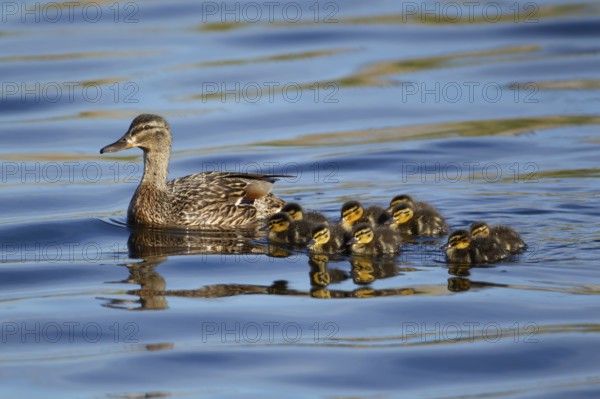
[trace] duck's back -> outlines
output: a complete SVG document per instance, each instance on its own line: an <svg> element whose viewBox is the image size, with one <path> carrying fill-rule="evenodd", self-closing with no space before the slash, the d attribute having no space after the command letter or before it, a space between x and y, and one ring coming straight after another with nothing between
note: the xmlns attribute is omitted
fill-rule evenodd
<svg viewBox="0 0 600 399"><path fill-rule="evenodd" d="M230 172L218 172L214 171L199 173L174 179L166 184L171 197L171 214L174 224L180 225L195 226L207 225L236 226L254 223L280 210L286 202L269 193L277 177L273 175L234 173Z"/></svg>

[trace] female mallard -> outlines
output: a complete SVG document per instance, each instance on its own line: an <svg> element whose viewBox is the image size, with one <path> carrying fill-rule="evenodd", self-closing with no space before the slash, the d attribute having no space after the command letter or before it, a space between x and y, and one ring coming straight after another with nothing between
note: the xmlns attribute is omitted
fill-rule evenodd
<svg viewBox="0 0 600 399"><path fill-rule="evenodd" d="M251 174L215 171L199 173L167 181L172 138L168 123L160 116L142 113L133 120L127 132L117 141L101 149L99 153L114 152L136 147L142 148L144 155L144 175L128 207L128 223L139 225L196 227L209 226L224 226L231 227L256 224L260 220L280 210L286 202L270 193L273 184L281 175Z"/></svg>

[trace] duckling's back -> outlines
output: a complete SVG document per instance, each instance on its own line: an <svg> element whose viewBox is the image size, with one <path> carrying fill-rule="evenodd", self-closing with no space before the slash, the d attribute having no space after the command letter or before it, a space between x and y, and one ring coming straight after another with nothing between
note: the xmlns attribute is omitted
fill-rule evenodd
<svg viewBox="0 0 600 399"><path fill-rule="evenodd" d="M490 263L499 261L507 257L507 253L504 248L497 239L490 237L477 237L472 240L469 250L470 249L471 263Z"/></svg>
<svg viewBox="0 0 600 399"><path fill-rule="evenodd" d="M449 232L449 227L441 214L433 209L415 209L415 213L411 221L411 230L415 235L434 236L440 236Z"/></svg>
<svg viewBox="0 0 600 399"><path fill-rule="evenodd" d="M490 235L496 238L508 253L518 253L526 248L526 244L520 236L515 230L510 227L502 225L490 227Z"/></svg>
<svg viewBox="0 0 600 399"><path fill-rule="evenodd" d="M401 238L392 230L386 226L380 226L375 229L375 244L377 248L377 252L380 254L394 254L400 252Z"/></svg>

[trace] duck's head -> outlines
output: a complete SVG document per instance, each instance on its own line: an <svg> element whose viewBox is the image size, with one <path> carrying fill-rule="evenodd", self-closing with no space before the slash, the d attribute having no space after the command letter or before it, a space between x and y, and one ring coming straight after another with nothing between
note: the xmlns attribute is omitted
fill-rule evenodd
<svg viewBox="0 0 600 399"><path fill-rule="evenodd" d="M347 245L352 245L356 244L360 245L364 245L368 244L373 241L374 237L374 232L371 226L365 223L362 223L354 227L352 234L352 238L347 242Z"/></svg>
<svg viewBox="0 0 600 399"><path fill-rule="evenodd" d="M468 248L471 242L471 236L467 230L461 230L457 230L451 233L449 237L446 245L442 246L442 250L459 250Z"/></svg>
<svg viewBox="0 0 600 399"><path fill-rule="evenodd" d="M131 148L137 147L141 148L144 152L164 152L166 148L170 151L172 138L171 137L170 128L166 120L158 115L146 114L141 114L133 120L127 132L117 141L104 147L100 151L101 154L109 152L115 152Z"/></svg>
<svg viewBox="0 0 600 399"><path fill-rule="evenodd" d="M311 238L307 244L308 248L310 249L317 245L323 245L329 242L331 237L331 233L327 225L321 224L314 227L311 232Z"/></svg>
<svg viewBox="0 0 600 399"><path fill-rule="evenodd" d="M348 201L342 205L341 212L341 219L343 223L353 224L363 216L364 210L360 202L356 201Z"/></svg>
<svg viewBox="0 0 600 399"><path fill-rule="evenodd" d="M303 219L303 208L297 203L287 203L281 210L281 212L287 213L292 219L293 220L298 221Z"/></svg>
<svg viewBox="0 0 600 399"><path fill-rule="evenodd" d="M278 233L282 232L287 231L292 221L291 217L287 213L279 212L269 217L266 224L269 231L274 233Z"/></svg>
<svg viewBox="0 0 600 399"><path fill-rule="evenodd" d="M478 221L479 222L474 222L470 227L470 234L474 237L489 237L490 233L490 230L488 225L484 222Z"/></svg>
<svg viewBox="0 0 600 399"><path fill-rule="evenodd" d="M401 194L403 195L396 195L390 202L388 209L391 212L395 206L404 203L408 204L414 207L414 202L412 198L408 195Z"/></svg>
<svg viewBox="0 0 600 399"><path fill-rule="evenodd" d="M408 222L412 219L414 215L414 211L413 206L409 203L400 202L394 206L391 212L392 217L385 222L385 224L392 225L396 225L396 226L404 224Z"/></svg>

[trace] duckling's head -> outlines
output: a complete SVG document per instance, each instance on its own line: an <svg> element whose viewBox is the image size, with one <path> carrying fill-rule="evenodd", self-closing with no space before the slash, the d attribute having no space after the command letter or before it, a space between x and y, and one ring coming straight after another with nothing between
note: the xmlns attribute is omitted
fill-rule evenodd
<svg viewBox="0 0 600 399"><path fill-rule="evenodd" d="M471 237L468 231L460 229L462 230L457 230L451 233L451 235L449 236L447 244L442 247L442 249L449 250L456 249L454 250L459 250L468 248L471 242Z"/></svg>
<svg viewBox="0 0 600 399"><path fill-rule="evenodd" d="M267 227L270 232L277 233L287 231L289 227L292 222L292 220L288 214L283 212L278 212L268 218L267 223Z"/></svg>
<svg viewBox="0 0 600 399"><path fill-rule="evenodd" d="M363 216L364 210L360 202L356 201L348 201L342 205L341 214L342 222L345 223L353 224L357 221Z"/></svg>
<svg viewBox="0 0 600 399"><path fill-rule="evenodd" d="M392 225L401 225L408 222L412 219L414 215L414 211L413 206L409 203L401 202L394 206L391 212L392 218L389 219L384 223Z"/></svg>
<svg viewBox="0 0 600 399"><path fill-rule="evenodd" d="M293 220L298 221L303 219L303 208L297 203L287 203L281 210L281 212L287 213L292 219Z"/></svg>
<svg viewBox="0 0 600 399"><path fill-rule="evenodd" d="M390 202L389 206L388 211L392 211L395 206L404 203L408 204L414 207L414 203L413 198L408 195L403 195L396 195Z"/></svg>
<svg viewBox="0 0 600 399"><path fill-rule="evenodd" d="M372 242L374 238L374 232L372 228L368 223L362 223L354 227L352 234L352 238L347 242L347 245L353 245L355 244L364 245L368 244Z"/></svg>
<svg viewBox="0 0 600 399"><path fill-rule="evenodd" d="M490 233L490 230L488 225L484 222L479 221L473 223L470 228L470 234L474 237L489 237Z"/></svg>
<svg viewBox="0 0 600 399"><path fill-rule="evenodd" d="M165 152L165 148L170 151L172 139L169 126L166 120L158 115L146 114L141 114L133 120L128 130L120 139L113 143L104 147L100 151L101 154L108 152L115 152L131 148L137 147L141 148L144 152Z"/></svg>
<svg viewBox="0 0 600 399"><path fill-rule="evenodd" d="M321 224L314 227L311 232L311 240L307 244L309 250L317 245L324 245L329 242L331 237L331 233L327 225Z"/></svg>

